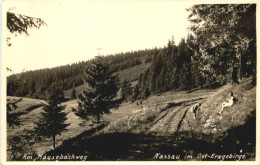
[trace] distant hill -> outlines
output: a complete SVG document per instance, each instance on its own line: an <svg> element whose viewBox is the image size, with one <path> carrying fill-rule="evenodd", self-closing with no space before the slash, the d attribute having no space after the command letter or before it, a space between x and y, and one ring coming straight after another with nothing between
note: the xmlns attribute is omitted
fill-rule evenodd
<svg viewBox="0 0 260 165"><path fill-rule="evenodd" d="M152 95L168 91L191 91L201 89L211 89L218 88L230 82L237 84L239 83L238 76L240 76L240 78L253 76L252 83L255 86L256 78L256 67L254 59L256 55L254 51L255 47L252 45L252 52L248 52L246 56L250 56L242 66L240 66L242 70L237 67L223 55L220 62L217 60L209 59L197 51L196 45L190 46L194 39L189 36L187 40L182 39L178 46L174 41L169 41L167 45L163 48L158 49L156 48L117 54L113 55L102 56L102 59L109 64L109 72L116 75L117 74L120 81L120 88L129 88L122 91L128 91L122 95L127 95L126 101L134 101L138 99L144 99ZM79 89L83 84L82 76L84 68L95 58L91 60L54 68L31 71L10 76L7 79L7 95L12 96L25 96L34 98L45 99L48 91L50 88L57 87L64 91L70 91L70 89L75 88ZM137 81L134 86L128 84L134 81ZM227 61L230 65L222 67ZM19 81L19 85L14 84Z"/></svg>
<svg viewBox="0 0 260 165"><path fill-rule="evenodd" d="M146 63L138 65L122 70L123 71L118 71L113 74L118 74L118 77L121 84L124 80L126 80L132 84L136 85L135 84L137 83L133 83L137 81L141 74L145 72L145 70L149 68L151 64L152 63ZM86 89L85 88L84 84L75 87L76 93L79 93ZM72 91L72 87L71 89L65 90L64 93L66 98L70 98L70 95Z"/></svg>
<svg viewBox="0 0 260 165"><path fill-rule="evenodd" d="M12 96L22 96L20 97L28 96L26 97L45 99L46 91L50 88L54 86L60 87L64 92L74 87L78 87L82 85L83 81L81 77L84 68L91 60L88 61L83 61L69 65L46 69L42 69L33 71L29 71L9 76L7 80L8 87L12 86L13 91L8 91L7 95ZM150 65L152 58L157 55L161 49L153 48L155 49L149 49L116 54L114 55L108 55L103 57L104 61L109 63L109 68L110 72L117 74L118 72L120 81L126 80L131 81L138 79L139 75L147 69ZM14 89L13 84L11 84L19 79L22 83Z"/></svg>

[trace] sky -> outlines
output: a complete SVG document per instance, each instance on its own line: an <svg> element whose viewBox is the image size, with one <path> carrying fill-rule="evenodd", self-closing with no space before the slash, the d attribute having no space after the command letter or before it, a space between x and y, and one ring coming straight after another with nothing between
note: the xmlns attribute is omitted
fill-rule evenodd
<svg viewBox="0 0 260 165"><path fill-rule="evenodd" d="M128 0L124 1L114 0L99 1L89 0L85 1L81 0L46 0L42 1L22 0L4 0L3 5L3 17L7 11L43 19L48 25L37 29L29 29L29 36L23 35L14 35L9 33L8 29L3 27L3 66L12 69L14 73L25 71L47 68L70 64L81 61L84 61L95 57L98 53L98 48L102 48L99 52L101 55L105 55L138 50L160 47L167 45L169 39L173 36L177 45L181 38L187 36L187 28L189 24L187 18L189 13L185 10L193 5L184 1L162 0L163 1L148 0L132 1ZM5 43L5 37L11 37L12 46L8 48ZM6 20L1 23L4 25Z"/></svg>

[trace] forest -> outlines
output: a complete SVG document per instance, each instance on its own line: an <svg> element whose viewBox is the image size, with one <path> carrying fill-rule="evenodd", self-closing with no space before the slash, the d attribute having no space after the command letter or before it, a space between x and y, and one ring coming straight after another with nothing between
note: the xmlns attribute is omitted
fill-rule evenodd
<svg viewBox="0 0 260 165"><path fill-rule="evenodd" d="M256 5L239 5L196 5L190 9L189 21L193 24L189 28L190 34L177 45L174 41L174 35L163 48L157 48L134 51L103 56L103 60L109 62L109 72L116 74L119 72L138 65L142 65L147 63L151 64L147 70L137 73L139 78L137 84L133 85L128 85L125 83L131 83L127 78L120 80L121 86L130 86L125 91L130 91L131 97L128 93L128 98L134 100L147 97L151 94L154 94L170 90L183 90L188 91L196 89L219 87L229 82L238 83L238 79L242 79L243 77L256 76ZM79 86L83 84L82 76L82 71L91 60L83 61L69 65L52 68L24 72L7 77L7 90L7 95L12 96L23 96L42 99L46 98L46 91L53 86L58 86L64 91ZM21 82L19 86L15 85L18 79Z"/></svg>
<svg viewBox="0 0 260 165"><path fill-rule="evenodd" d="M88 64L92 60L83 61L69 65L32 71L29 71L17 74L13 74L7 78L7 89L12 89L7 91L7 96L16 96L37 98L46 99L46 92L50 88L57 87L61 88L61 90L65 91L74 87L79 86L83 84L82 76L83 70ZM151 59L153 55L154 50L158 50L156 49L135 51L123 53L120 53L113 55L102 56L104 61L109 61L109 72L117 74L116 73L131 67L138 65L140 65L151 62ZM19 86L14 84L19 81Z"/></svg>

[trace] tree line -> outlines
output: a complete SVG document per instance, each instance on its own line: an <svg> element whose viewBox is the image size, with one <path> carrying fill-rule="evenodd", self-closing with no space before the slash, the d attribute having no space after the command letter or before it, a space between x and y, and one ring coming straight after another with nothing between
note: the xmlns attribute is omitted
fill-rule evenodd
<svg viewBox="0 0 260 165"><path fill-rule="evenodd" d="M123 99L124 98L129 101L134 101L138 99L142 99L146 98L150 95L171 90L189 90L197 88L201 88L206 87L204 81L205 81L199 71L197 63L192 61L193 51L188 47L187 43L183 38L178 46L175 44L174 39L171 39L166 46L162 49L157 51L152 58L151 65L145 72L140 74L138 81L133 87L130 82L124 81L121 86L122 90L121 94Z"/></svg>
<svg viewBox="0 0 260 165"><path fill-rule="evenodd" d="M165 47L158 49L157 48L116 54L102 57L110 63L109 70L116 73L128 68L145 63L152 63L150 67L139 77L138 84L130 90L122 90L132 93L134 100L138 98L144 98L152 94L170 90L188 90L200 88L215 88L230 82L236 84L244 77L254 76L254 84L256 79L256 4L221 4L217 5L214 4L210 5L195 5L187 11L191 12L188 19L192 23L189 28L190 34L177 45L172 38ZM19 74L22 84L13 91L8 91L8 95L24 96L28 96L36 98L45 98L47 89L52 86L61 86L64 91L83 84L82 75L82 71L87 64L87 61L70 65L49 69L27 72ZM13 86L12 82L17 76L8 76L8 86Z"/></svg>
<svg viewBox="0 0 260 165"><path fill-rule="evenodd" d="M69 65L52 68L42 69L33 71L29 71L17 74L14 74L7 77L7 96L18 96L22 97L26 96L34 98L45 99L48 97L46 91L50 88L55 86L59 86L64 91L82 85L84 82L82 78L83 70L88 64L90 60L88 61L83 61ZM129 52L124 53L120 53L113 55L102 56L104 60L109 62L109 71L115 73L141 64L146 63L151 61L151 53L158 48L153 49L149 49ZM18 81L20 81L19 85L15 84Z"/></svg>
<svg viewBox="0 0 260 165"><path fill-rule="evenodd" d="M125 69L148 62L152 63L150 67L139 77L138 84L131 90L123 90L131 93L138 98L147 97L148 94L153 94L169 90L189 90L199 88L214 88L230 82L237 84L239 78L253 76L254 84L256 79L256 4L218 4L204 5L195 5L187 10L191 13L188 18L191 23L189 30L189 34L184 41L184 38L177 46L172 38L166 47L158 49L157 48L116 54L103 57L110 64L108 69L112 72L118 72ZM59 86L64 91L79 85L83 84L82 76L84 67L87 65L88 61L65 66L22 73L7 77L7 95L30 96L36 98L45 98L47 89L53 86ZM16 77L19 77L20 85L13 83L18 81ZM16 29L9 25L11 32ZM121 85L126 87L127 80ZM8 18L15 15L9 13ZM24 32L16 28L19 33Z"/></svg>
<svg viewBox="0 0 260 165"><path fill-rule="evenodd" d="M246 77L253 76L252 85L256 84L256 4L226 4L214 5L195 5L187 11L190 11L189 20L192 23L189 29L191 33L176 46L173 39L169 41L167 46L159 52L157 56L153 56L151 65L144 73L140 75L138 82L135 86L131 86L126 80L122 85L122 97L127 97L126 100L133 100L146 98L150 95L170 90L184 90L188 91L196 89L207 88L217 88L227 83L238 84L240 79Z"/></svg>

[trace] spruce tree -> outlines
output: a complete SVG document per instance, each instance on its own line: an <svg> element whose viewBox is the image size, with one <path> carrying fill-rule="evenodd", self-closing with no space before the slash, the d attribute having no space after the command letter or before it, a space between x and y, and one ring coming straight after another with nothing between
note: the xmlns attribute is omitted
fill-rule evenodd
<svg viewBox="0 0 260 165"><path fill-rule="evenodd" d="M18 108L17 103L22 101L22 98L19 99L14 101L7 101L7 105L6 103L7 109L7 120L8 126L14 128L14 126L19 126L21 125L20 118L20 116L23 114L20 112L13 111L16 110Z"/></svg>
<svg viewBox="0 0 260 165"><path fill-rule="evenodd" d="M98 122L99 124L101 115L105 113L110 113L110 109L118 106L118 104L114 99L117 95L118 89L119 91L118 83L118 79L116 75L112 75L112 73L108 71L108 64L104 62L103 61L102 57L96 57L96 58L88 63L86 67L83 71L83 73L82 77L85 83L86 87L86 88L83 92L78 95L79 100L78 103L78 108L74 110L75 114L83 119L87 119L89 115L90 116L95 116L97 119L97 124Z"/></svg>
<svg viewBox="0 0 260 165"><path fill-rule="evenodd" d="M66 115L68 114L62 111L67 107L59 104L64 101L64 93L59 89L52 89L49 93L48 101L48 105L44 106L43 110L45 111L40 114L42 115L36 123L35 131L38 135L43 136L49 138L53 137L53 147L55 150L55 139L56 135L60 135L62 131L66 130L66 127L70 125L71 124L64 124L67 119Z"/></svg>
<svg viewBox="0 0 260 165"><path fill-rule="evenodd" d="M18 108L17 104L22 101L22 98L21 98L17 100L11 100L7 99L6 107L7 113L7 122L9 127L14 128L14 126L20 126L21 124L20 117L22 114L22 112L20 112L14 111ZM16 91L22 83L22 82L19 76L13 74L10 79L8 84L7 85L7 95L10 96L14 95ZM12 74L12 70L10 68L6 68L8 72L11 72Z"/></svg>
<svg viewBox="0 0 260 165"><path fill-rule="evenodd" d="M31 17L19 14L16 14L8 11L6 14L7 28L9 32L15 34L15 35L24 33L28 35L30 34L26 31L30 28L34 27L39 29L42 25L47 25L42 19L38 18ZM7 108L7 122L9 126L10 127L14 128L14 126L20 126L21 124L19 117L23 114L19 112L14 112L12 111L18 108L17 103L22 101L22 97L16 101L12 102L7 102L6 106ZM7 84L7 95L9 96L13 96L19 87L22 83L21 78L16 75L12 75ZM6 38L6 44L11 47L11 37L7 37L9 38ZM7 67L7 71L12 73L11 69ZM24 87L26 86L23 83Z"/></svg>
<svg viewBox="0 0 260 165"><path fill-rule="evenodd" d="M133 90L130 83L128 81L124 80L121 86L121 98L122 100L129 101L130 97L132 94Z"/></svg>
<svg viewBox="0 0 260 165"><path fill-rule="evenodd" d="M47 25L42 19L28 16L14 13L8 11L6 17L7 15L7 27L10 32L16 34L21 34L23 33L29 35L28 30L30 28L38 28L38 29L42 26ZM10 46L12 45L10 41L11 39L11 37L8 37L6 40L7 45Z"/></svg>
<svg viewBox="0 0 260 165"><path fill-rule="evenodd" d="M134 101L138 99L139 97L140 99L140 91L139 86L140 85L136 84L133 90L133 92L132 99L130 100Z"/></svg>
<svg viewBox="0 0 260 165"><path fill-rule="evenodd" d="M150 75L151 77L150 68L148 68L145 72L142 77L141 84L140 93L141 91L141 99L144 95L143 96L144 93L146 88L150 88L148 87L150 80L149 82Z"/></svg>
<svg viewBox="0 0 260 165"><path fill-rule="evenodd" d="M146 98L150 96L151 94L148 88L146 87L143 94L144 98Z"/></svg>
<svg viewBox="0 0 260 165"><path fill-rule="evenodd" d="M77 97L75 88L73 88L71 92L71 94L70 98L72 99L76 99Z"/></svg>
<svg viewBox="0 0 260 165"><path fill-rule="evenodd" d="M165 82L166 74L166 69L167 68L163 67L160 74L158 76L156 80L156 86L157 92L156 90L157 94L159 92L163 92L166 88L166 80Z"/></svg>
<svg viewBox="0 0 260 165"><path fill-rule="evenodd" d="M76 99L77 97L77 93L76 92L74 83L73 82L73 87L70 95L70 99Z"/></svg>

